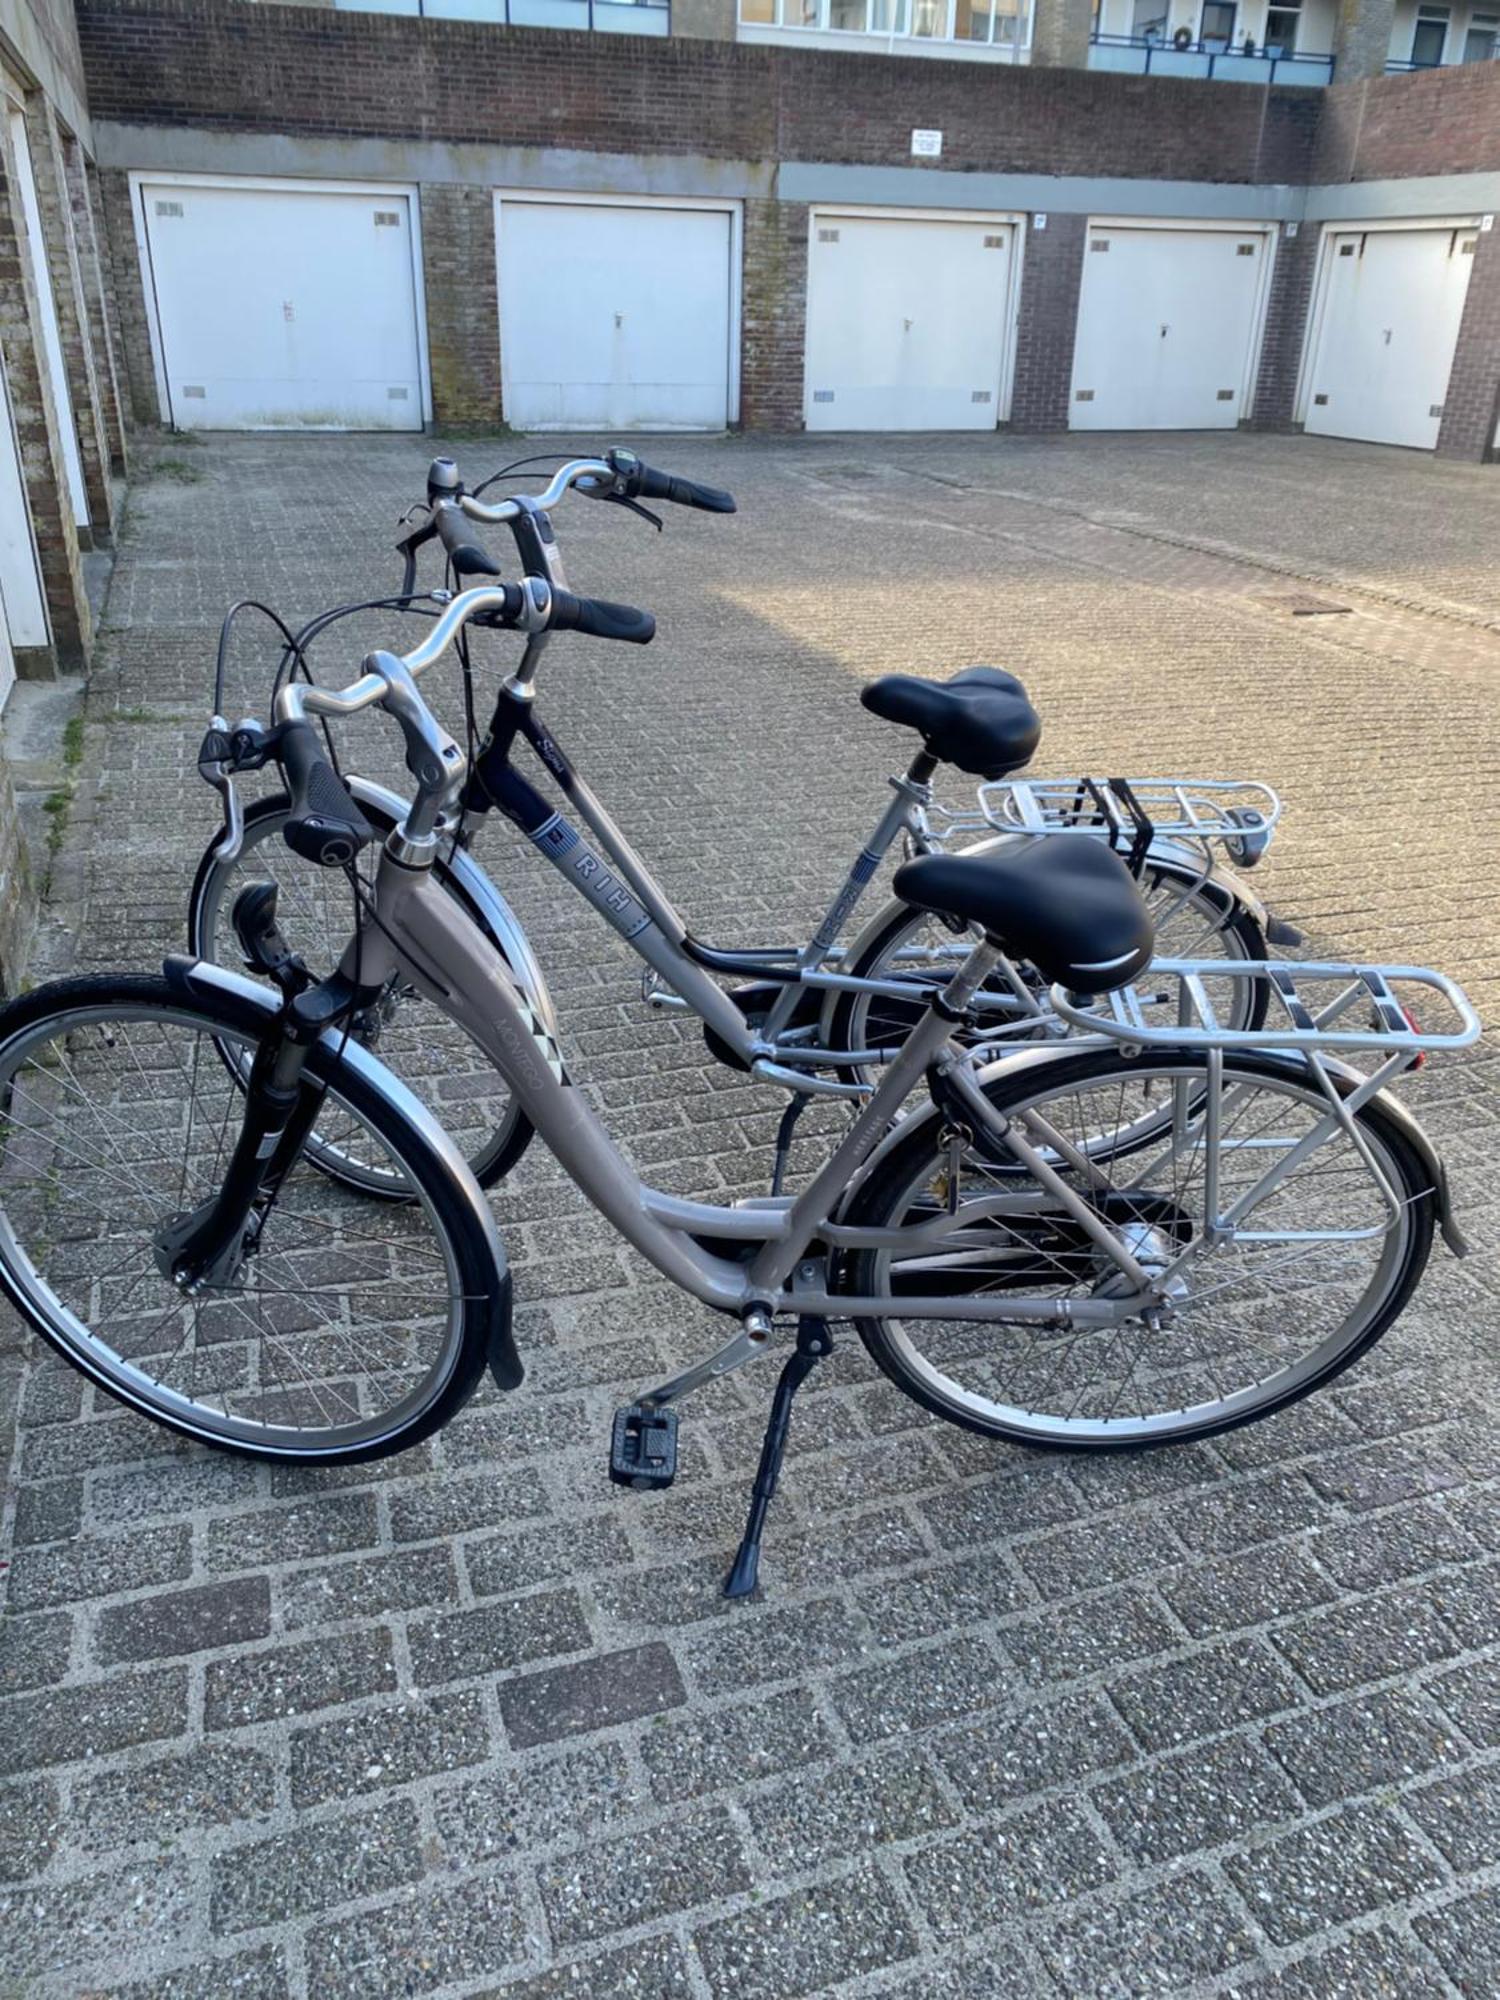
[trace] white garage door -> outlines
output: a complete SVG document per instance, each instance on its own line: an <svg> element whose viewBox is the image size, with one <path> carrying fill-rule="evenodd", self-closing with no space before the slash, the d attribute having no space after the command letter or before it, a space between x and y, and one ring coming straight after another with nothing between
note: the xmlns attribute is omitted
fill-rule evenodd
<svg viewBox="0 0 1500 2000"><path fill-rule="evenodd" d="M1252 355L1268 247L1264 232L1178 228L1148 229L1094 223L1088 233L1076 336L1070 412L1073 429L1125 430L1233 428L1248 411Z"/></svg>
<svg viewBox="0 0 1500 2000"><path fill-rule="evenodd" d="M522 430L721 430L730 419L731 217L728 211L645 205L537 202L501 199L497 215L503 414L508 424Z"/></svg>
<svg viewBox="0 0 1500 2000"><path fill-rule="evenodd" d="M1002 220L942 219L835 215L814 216L810 249L805 422L812 430L991 430L1002 417L1002 388L1010 315L1014 229Z"/></svg>
<svg viewBox="0 0 1500 2000"><path fill-rule="evenodd" d="M406 194L145 183L140 188L169 418L179 428L420 430L423 418L410 202Z"/></svg>
<svg viewBox="0 0 1500 2000"><path fill-rule="evenodd" d="M1329 435L1429 449L1435 448L1477 240L1472 227L1336 232L1332 238L1322 312L1310 374L1305 429Z"/></svg>

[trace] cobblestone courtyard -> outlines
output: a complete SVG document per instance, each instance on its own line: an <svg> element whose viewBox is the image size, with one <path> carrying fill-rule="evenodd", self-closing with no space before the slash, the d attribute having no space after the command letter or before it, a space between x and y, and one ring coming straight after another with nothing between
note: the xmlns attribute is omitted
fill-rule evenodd
<svg viewBox="0 0 1500 2000"><path fill-rule="evenodd" d="M1408 1095L1443 1143L1472 1257L1436 1253L1417 1303L1359 1368L1289 1414L1201 1447L1105 1461L1023 1455L925 1422L845 1346L801 1400L754 1603L728 1610L716 1594L739 1528L775 1371L763 1363L684 1406L684 1474L669 1494L621 1494L604 1475L609 1412L634 1391L719 1341L721 1330L618 1245L536 1148L493 1200L518 1281L526 1387L504 1400L487 1387L439 1439L378 1466L314 1476L208 1456L121 1412L0 1323L0 1409L13 1455L0 1689L0 1993L172 1998L505 1994L512 2000L785 2000L810 1992L923 2000L1254 1994L1260 2000L1500 1992L1500 1719L1495 1542L1500 1080L1486 1052L1430 1067ZM648 442L649 457L737 492L735 520L668 512L667 533L575 501L556 516L575 588L652 607L661 635L648 651L561 640L546 660L543 712L707 938L763 944L806 926L870 825L904 746L856 703L865 677L991 660L1023 675L1047 724L1038 769L1258 775L1282 791L1287 817L1256 887L1322 949L1442 965L1492 1014L1500 997L1491 801L1500 769L1500 472L1309 440L1223 438ZM195 770L223 608L251 596L300 621L328 603L397 587L393 523L423 488L426 440L234 438L148 449L126 515L39 969L148 965L181 944L187 887L218 810ZM653 1180L710 1199L764 1187L779 1099L707 1059L700 1036L646 1013L624 953L501 829L480 850L530 928L559 1005L569 1062ZM264 711L273 650L245 633L233 656L229 716ZM367 718L345 735L355 767L390 772L391 744ZM455 447L471 482L502 460L495 441ZM374 618L333 662L406 637ZM457 685L446 667L424 684L456 725Z"/></svg>

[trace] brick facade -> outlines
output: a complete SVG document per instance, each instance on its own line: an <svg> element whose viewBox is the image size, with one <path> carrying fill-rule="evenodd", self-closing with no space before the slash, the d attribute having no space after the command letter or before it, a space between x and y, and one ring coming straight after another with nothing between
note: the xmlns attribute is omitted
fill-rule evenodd
<svg viewBox="0 0 1500 2000"><path fill-rule="evenodd" d="M1500 228L1478 235L1475 257L1439 434L1439 455L1473 461L1496 455L1497 426L1500 422Z"/></svg>
<svg viewBox="0 0 1500 2000"><path fill-rule="evenodd" d="M1491 65L1353 82L1322 91L1099 73L1075 68L951 62L697 40L575 34L289 6L247 7L242 0L79 0L79 18L92 109L98 119L227 133L555 149L685 161L677 185L707 194L720 163L911 169L911 128L942 129L941 173L1045 175L1281 188L1500 168L1500 71ZM440 423L492 422L501 402L489 183L423 182L422 202L435 415ZM802 420L806 210L759 195L746 200L742 412L747 427L794 429ZM1018 430L1064 428L1085 218L1064 208L1066 187L1050 203L1047 231L1027 230L1012 421ZM1280 243L1251 423L1289 428L1320 233L1313 223ZM123 176L104 191L132 407L140 420L157 416L145 315ZM1461 338L1443 450L1478 455L1488 383L1493 383L1486 255Z"/></svg>

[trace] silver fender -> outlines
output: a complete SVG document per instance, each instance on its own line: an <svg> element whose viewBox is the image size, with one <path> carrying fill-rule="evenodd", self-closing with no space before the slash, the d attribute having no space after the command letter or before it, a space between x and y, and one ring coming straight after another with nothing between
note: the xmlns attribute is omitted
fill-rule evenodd
<svg viewBox="0 0 1500 2000"><path fill-rule="evenodd" d="M1213 860L1205 871L1201 853L1180 841L1158 835L1148 849L1148 860L1201 878L1229 900L1239 903L1265 932L1271 919L1265 906L1235 873ZM893 897L875 913L840 958L844 968L856 963L904 905ZM980 855L1039 838L1035 833L997 833L952 852L962 855ZM819 1034L826 1045L832 1030L832 1015L840 995L833 991L825 997L819 1023Z"/></svg>
<svg viewBox="0 0 1500 2000"><path fill-rule="evenodd" d="M1455 1256L1466 1257L1469 1247L1455 1219L1445 1166L1433 1142L1404 1103L1389 1090L1381 1089L1372 1099L1400 1130L1419 1157L1430 1178L1436 1200L1438 1225L1444 1242ZM981 1067L974 1075L981 1088L1002 1074L1009 1077L1092 1048L1120 1048L1114 1037L1082 1036L1065 1044L1036 1044ZM884 1136L841 1197L835 1220L842 1218L855 1192L892 1150L923 1122L934 1122L941 1116L937 1106L930 1102L903 1115ZM1293 1051L1255 1050L1256 1055L1295 1075L1306 1074L1307 1060ZM1319 1059L1328 1071L1351 1083L1363 1082L1363 1073L1350 1064L1323 1053Z"/></svg>
<svg viewBox="0 0 1500 2000"><path fill-rule="evenodd" d="M347 1037L341 1024L325 1030L319 1038L322 1046L390 1102L402 1120L414 1128L440 1158L484 1238L493 1261L494 1281L489 1290L488 1360L491 1374L502 1389L514 1389L523 1379L524 1369L514 1343L511 1306L512 1290L508 1261L491 1209L463 1155L434 1116L405 1083L353 1037ZM210 961L174 955L163 960L163 976L170 985L191 993L226 993L268 1018L277 1014L281 1002L266 986Z"/></svg>
<svg viewBox="0 0 1500 2000"><path fill-rule="evenodd" d="M457 849L446 864L479 913L482 924L501 953L538 1019L555 1035L557 1018L545 977L520 921L489 877L465 849ZM357 802L372 805L398 822L406 816L410 802L390 789L357 775L347 775L346 782Z"/></svg>

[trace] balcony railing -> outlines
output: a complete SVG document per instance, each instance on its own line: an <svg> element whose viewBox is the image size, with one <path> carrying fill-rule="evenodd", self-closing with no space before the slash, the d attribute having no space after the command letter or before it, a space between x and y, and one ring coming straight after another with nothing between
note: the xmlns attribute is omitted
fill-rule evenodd
<svg viewBox="0 0 1500 2000"><path fill-rule="evenodd" d="M823 46L849 44L916 51L940 47L946 52L998 57L1012 61L1024 59L1030 40L1030 0L739 0L740 39L778 39L785 30Z"/></svg>
<svg viewBox="0 0 1500 2000"><path fill-rule="evenodd" d="M1330 55L1285 53L1276 48L1248 51L1218 43L1187 42L1180 47L1174 39L1098 34L1092 35L1088 67L1096 70L1248 82L1264 86L1276 82L1321 88L1332 82L1335 59Z"/></svg>
<svg viewBox="0 0 1500 2000"><path fill-rule="evenodd" d="M333 0L338 9L516 26L536 26L662 36L670 32L670 0Z"/></svg>

